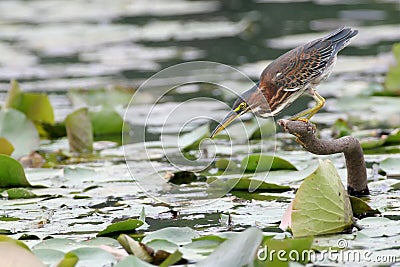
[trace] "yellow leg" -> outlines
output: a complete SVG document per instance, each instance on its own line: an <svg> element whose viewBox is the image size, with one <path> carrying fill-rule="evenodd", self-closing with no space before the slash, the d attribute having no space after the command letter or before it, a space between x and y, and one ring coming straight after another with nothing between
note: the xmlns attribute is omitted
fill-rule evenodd
<svg viewBox="0 0 400 267"><path fill-rule="evenodd" d="M306 122L314 115L323 107L325 103L325 99L321 96L314 90L312 90L312 95L316 102L316 104L314 107L303 111L288 119L293 120L300 120Z"/></svg>

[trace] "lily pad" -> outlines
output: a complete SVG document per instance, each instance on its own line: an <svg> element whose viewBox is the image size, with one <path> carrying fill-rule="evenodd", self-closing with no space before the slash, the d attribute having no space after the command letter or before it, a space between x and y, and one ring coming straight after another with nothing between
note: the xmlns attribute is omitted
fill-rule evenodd
<svg viewBox="0 0 400 267"><path fill-rule="evenodd" d="M352 207L353 215L358 218L363 218L369 216L373 216L377 214L380 214L380 211L376 209L372 209L366 202L359 198L358 197L350 196L351 205Z"/></svg>
<svg viewBox="0 0 400 267"><path fill-rule="evenodd" d="M250 266L254 260L254 256L260 245L263 236L261 230L254 228L249 228L244 231L222 243L218 248L205 259L199 262L196 266L199 267L209 267L232 266Z"/></svg>
<svg viewBox="0 0 400 267"><path fill-rule="evenodd" d="M116 134L120 134L128 130L127 125L128 124L124 124L122 117L112 108L108 107L103 107L98 111L90 111L89 116L92 124L93 132L94 136L100 136Z"/></svg>
<svg viewBox="0 0 400 267"><path fill-rule="evenodd" d="M6 155L1 155L0 153L0 188L21 187L29 187L31 186L29 182L27 181L24 170L22 166L19 162L12 158Z"/></svg>
<svg viewBox="0 0 400 267"><path fill-rule="evenodd" d="M32 121L27 118L26 115L19 111L14 109L9 109L5 110L0 110L0 136L6 138L14 147L13 157L18 158L28 154L32 151L38 148L40 140L39 139L39 135L36 128L32 122Z"/></svg>
<svg viewBox="0 0 400 267"><path fill-rule="evenodd" d="M246 171L247 172L259 172L271 170L297 170L295 166L286 160L276 156L270 155L257 154L253 154L244 158L241 163L241 169Z"/></svg>
<svg viewBox="0 0 400 267"><path fill-rule="evenodd" d="M253 179L250 177L236 178L238 177L230 177L226 179L223 177L218 178L216 177L208 177L207 182L211 187L216 188L224 188L228 190L249 191L253 183L259 185L254 189L259 191L282 192L291 190L291 187L285 185L281 185L270 183L265 182L257 179ZM253 190L249 192L253 192Z"/></svg>
<svg viewBox="0 0 400 267"><path fill-rule="evenodd" d="M131 255L128 256L115 265L115 267L153 267L155 266L139 259L138 257Z"/></svg>
<svg viewBox="0 0 400 267"><path fill-rule="evenodd" d="M69 252L70 253L66 253L64 257L57 265L57 267L74 267L78 263L79 259L77 255L75 253Z"/></svg>
<svg viewBox="0 0 400 267"><path fill-rule="evenodd" d="M215 163L215 167L219 169L220 170L235 170L239 169L239 168L235 162L224 158L219 158Z"/></svg>
<svg viewBox="0 0 400 267"><path fill-rule="evenodd" d="M96 247L82 247L73 250L69 252L77 256L79 260L76 266L78 267L91 266L111 266L117 262L116 258L113 255L106 251L100 248Z"/></svg>
<svg viewBox="0 0 400 267"><path fill-rule="evenodd" d="M70 149L73 152L83 153L86 152L91 152L93 149L93 131L91 122L89 117L88 108L81 108L68 115L65 120L65 122Z"/></svg>
<svg viewBox="0 0 400 267"><path fill-rule="evenodd" d="M34 198L37 196L33 192L27 189L23 188L12 188L5 191L8 199L23 199Z"/></svg>
<svg viewBox="0 0 400 267"><path fill-rule="evenodd" d="M21 92L18 82L12 80L11 87L8 98L6 104L6 108L13 108L22 112L30 119L35 123L43 123L54 124L54 114L52 106L48 98L47 94L39 93L29 93Z"/></svg>
<svg viewBox="0 0 400 267"><path fill-rule="evenodd" d="M156 239L160 239L169 241L178 245L182 245L186 244L191 243L192 239L194 238L198 238L200 235L194 230L188 227L167 227L148 234L143 238L142 242L145 243L149 242Z"/></svg>
<svg viewBox="0 0 400 267"><path fill-rule="evenodd" d="M5 138L4 137L0 137L0 154L11 155L14 150L14 146Z"/></svg>
<svg viewBox="0 0 400 267"><path fill-rule="evenodd" d="M140 220L134 219L128 219L128 220L117 222L112 224L108 226L97 234L98 237L103 236L112 236L121 233L126 233L135 231L135 229L141 226L144 222Z"/></svg>
<svg viewBox="0 0 400 267"><path fill-rule="evenodd" d="M45 249L44 248L42 249L34 249L32 252L45 264L49 266L54 266L58 263L65 257L65 253L59 250L49 248Z"/></svg>
<svg viewBox="0 0 400 267"><path fill-rule="evenodd" d="M379 166L380 170L384 172L388 178L398 177L399 179L400 175L400 158L386 158L386 159L380 162Z"/></svg>
<svg viewBox="0 0 400 267"><path fill-rule="evenodd" d="M193 149L197 149L199 145L202 140L209 137L211 133L210 132L209 125L205 124L188 133L184 134L183 135L179 137L179 148L183 151L187 151Z"/></svg>
<svg viewBox="0 0 400 267"><path fill-rule="evenodd" d="M390 67L385 79L384 85L385 89L383 93L386 95L390 95L399 96L400 94L400 47L400 43L393 45L393 53L395 57L397 60L397 64L396 66L392 66Z"/></svg>
<svg viewBox="0 0 400 267"><path fill-rule="evenodd" d="M330 160L320 161L318 169L303 181L298 190L290 208L287 211L290 217L289 222L282 222L280 227L283 228L289 227L293 232L293 236L299 237L338 233L342 232L351 228L353 224L353 217L350 200L338 174L336 169ZM286 213L284 217L289 217Z"/></svg>
<svg viewBox="0 0 400 267"><path fill-rule="evenodd" d="M68 96L74 106L78 107L83 106L92 106L90 107L99 106L108 107L125 106L129 103L132 97L134 91L129 88L116 87L112 88L92 90L84 90L86 89L72 90L68 91Z"/></svg>
<svg viewBox="0 0 400 267"><path fill-rule="evenodd" d="M173 265L178 262L182 259L182 253L178 250L176 250L176 251L168 256L159 266L162 267L167 267Z"/></svg>

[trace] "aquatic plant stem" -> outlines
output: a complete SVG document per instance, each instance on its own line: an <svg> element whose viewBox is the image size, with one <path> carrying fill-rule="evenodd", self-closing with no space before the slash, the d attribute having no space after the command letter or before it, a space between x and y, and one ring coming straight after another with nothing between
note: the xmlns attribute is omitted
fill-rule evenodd
<svg viewBox="0 0 400 267"><path fill-rule="evenodd" d="M282 119L277 122L284 130L297 137L296 141L302 145L306 150L314 154L321 155L326 155L338 153L344 153L347 170L347 186L348 194L354 196L362 196L369 195L369 191L367 181L367 175L363 152L360 144L358 140L351 136L347 136L332 140L322 140L316 137L315 133L316 129L314 125L300 120L296 121Z"/></svg>

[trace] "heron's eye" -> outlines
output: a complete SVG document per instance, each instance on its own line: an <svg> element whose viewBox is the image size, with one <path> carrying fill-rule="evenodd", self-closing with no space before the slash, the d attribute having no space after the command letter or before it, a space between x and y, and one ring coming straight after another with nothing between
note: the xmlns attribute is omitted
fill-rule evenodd
<svg viewBox="0 0 400 267"><path fill-rule="evenodd" d="M243 102L241 103L236 107L234 111L238 113L239 113L245 109L247 105L246 102Z"/></svg>

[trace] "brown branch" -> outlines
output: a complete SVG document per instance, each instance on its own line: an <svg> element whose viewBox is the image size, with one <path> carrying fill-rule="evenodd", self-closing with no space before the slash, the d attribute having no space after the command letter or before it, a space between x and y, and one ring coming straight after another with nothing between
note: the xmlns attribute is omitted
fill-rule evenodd
<svg viewBox="0 0 400 267"><path fill-rule="evenodd" d="M297 137L296 141L302 145L306 150L314 154L321 155L325 155L339 153L343 152L346 160L348 189L349 195L356 196L368 195L369 191L367 183L367 175L363 152L360 144L358 140L351 136L347 136L333 140L321 140L315 136L315 126L302 121L281 120L277 122L284 130Z"/></svg>

